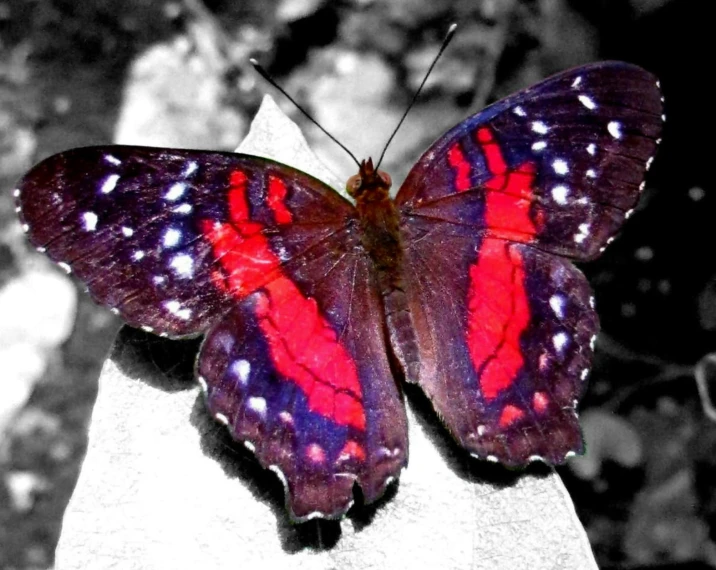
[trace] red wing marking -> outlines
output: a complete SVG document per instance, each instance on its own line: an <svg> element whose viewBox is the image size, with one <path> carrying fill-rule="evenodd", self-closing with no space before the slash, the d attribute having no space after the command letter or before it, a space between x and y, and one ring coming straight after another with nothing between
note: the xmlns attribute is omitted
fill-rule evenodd
<svg viewBox="0 0 716 570"><path fill-rule="evenodd" d="M485 240L479 252L477 262L470 267L470 287L468 295L468 324L467 341L472 362L479 375L480 387L485 398L492 399L509 386L524 363L519 342L521 334L529 324L530 316L528 301L524 285L524 273L521 256L515 249L498 240Z"/></svg>
<svg viewBox="0 0 716 570"><path fill-rule="evenodd" d="M201 224L202 233L212 245L215 258L219 260L224 273L223 277L224 285L219 287L238 299L242 298L251 293L267 281L272 271L277 271L279 266L276 257L270 250L266 238L261 234L256 232L255 227L262 228L259 224L251 222L242 222L236 226L228 223L219 223L204 219ZM213 280L218 280L216 275ZM249 233L242 231L247 229Z"/></svg>
<svg viewBox="0 0 716 570"><path fill-rule="evenodd" d="M533 187L536 171L534 163L525 162L516 169L509 171L499 146L490 129L485 127L478 130L477 139L484 153L487 166L493 176L484 183L484 187L494 191L486 193L486 223L488 230L492 228L499 229L501 238L522 242L529 242L537 230L530 216L530 210L534 196Z"/></svg>
<svg viewBox="0 0 716 570"><path fill-rule="evenodd" d="M507 173L507 167L498 144L489 128L484 127L477 130L477 140L481 147L485 156L485 160L489 171L495 176Z"/></svg>
<svg viewBox="0 0 716 570"><path fill-rule="evenodd" d="M463 192L471 188L470 177L470 172L471 168L470 164L466 159L458 143L455 143L448 151L447 155L449 165L454 169L456 174L455 179L455 189L459 192Z"/></svg>
<svg viewBox="0 0 716 570"><path fill-rule="evenodd" d="M549 401L548 396L543 392L535 392L533 399L533 409L538 413L542 413L546 411Z"/></svg>
<svg viewBox="0 0 716 570"><path fill-rule="evenodd" d="M353 440L349 440L344 446L339 454L338 459L340 461L351 459L356 459L360 461L364 461L366 457L365 449L357 442Z"/></svg>
<svg viewBox="0 0 716 570"><path fill-rule="evenodd" d="M517 407L510 404L506 404L503 409L499 419L499 425L503 427L507 427L520 419L524 416L524 411Z"/></svg>
<svg viewBox="0 0 716 570"><path fill-rule="evenodd" d="M476 261L470 268L470 286L468 294L468 323L467 340L472 362L478 374L481 391L486 399L491 399L510 386L524 363L520 345L520 336L529 324L530 316L522 257L517 249L500 240L485 239L480 248ZM483 185L492 192L486 192L484 219L487 229L499 230L500 238L528 243L538 230L529 216L535 172L534 165L526 163L513 171L509 171L498 143L489 128L480 128L477 133L477 140L481 144L487 165L493 176Z"/></svg>
<svg viewBox="0 0 716 570"><path fill-rule="evenodd" d="M230 294L226 278L223 273L220 269L216 269L211 271L210 276L211 281L214 286L220 291L226 294ZM206 232L203 233L206 235Z"/></svg>
<svg viewBox="0 0 716 570"><path fill-rule="evenodd" d="M263 225L250 221L247 195L247 178L241 171L235 171L230 174L229 203L230 224L204 220L200 225L205 237L212 245L214 255L222 268L211 276L218 286L239 300L263 286L265 293L259 296L255 306L255 313L260 327L268 343L272 361L278 373L297 385L307 397L309 409L340 424L364 430L365 420L360 382L353 359L337 338L335 331L321 315L314 299L305 297L292 281L281 272L279 258L272 252L267 238L261 233ZM283 202L286 187L275 177L272 191L270 178L267 200L275 200L271 207L278 223L290 213Z"/></svg>
<svg viewBox="0 0 716 570"><path fill-rule="evenodd" d="M315 443L312 443L306 447L306 455L308 459L314 463L324 463L326 458L325 452L321 446Z"/></svg>
<svg viewBox="0 0 716 570"><path fill-rule="evenodd" d="M230 218L233 223L240 227L250 220L250 213L246 194L247 184L247 176L241 171L234 171L230 173L229 183L228 198Z"/></svg>
<svg viewBox="0 0 716 570"><path fill-rule="evenodd" d="M266 285L266 295L262 295L256 305L256 314L262 331L268 342L273 363L279 373L293 382L307 395L309 410L329 418L341 425L348 425L361 430L365 429L365 415L362 403L362 393L354 362L337 338L335 332L320 315L314 299L306 299L289 278L281 277Z"/></svg>
<svg viewBox="0 0 716 570"><path fill-rule="evenodd" d="M268 189L267 202L274 214L275 221L279 224L289 224L292 220L292 214L285 204L285 200L287 193L287 189L283 181L279 178L269 174L268 181Z"/></svg>

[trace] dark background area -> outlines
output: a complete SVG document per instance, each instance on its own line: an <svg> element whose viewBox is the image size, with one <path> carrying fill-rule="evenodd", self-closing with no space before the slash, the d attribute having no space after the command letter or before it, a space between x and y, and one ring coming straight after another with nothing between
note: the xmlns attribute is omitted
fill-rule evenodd
<svg viewBox="0 0 716 570"><path fill-rule="evenodd" d="M328 0L130 2L43 0L0 1L0 297L30 271L56 272L25 244L14 213L11 192L17 179L38 160L69 147L117 142L231 150L240 142L265 92L273 92L247 62L255 56L332 132L359 156L377 153L413 94L451 21L459 24L458 35L444 56L386 158L385 169L392 173L396 188L417 156L444 130L491 101L572 65L603 59L620 59L641 65L659 76L666 100L667 119L662 142L638 210L600 259L583 267L594 288L602 327L589 389L581 407L591 455L561 470L602 568L677 567L693 562L716 568L716 413L709 420L708 384L716 375L716 365L707 358L716 348L716 256L712 255L716 197L711 186L714 118L710 78L712 46L709 3L692 0L493 0L432 2L428 0ZM79 473L100 367L120 323L80 294L77 307L67 304L68 336L40 351L38 373L23 376L27 393L0 423L0 569L50 568L64 511ZM306 126L309 143L344 179L354 172L349 159L314 129ZM32 297L17 315L0 314L0 332L19 325L9 320L31 314ZM12 387L15 367L3 362L6 375L0 379L0 401ZM281 100L280 105L303 126L302 117Z"/></svg>

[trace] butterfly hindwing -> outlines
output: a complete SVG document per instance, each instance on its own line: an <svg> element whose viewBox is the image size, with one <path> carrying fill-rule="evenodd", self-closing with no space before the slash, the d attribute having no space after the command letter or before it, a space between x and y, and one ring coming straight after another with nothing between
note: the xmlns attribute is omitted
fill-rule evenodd
<svg viewBox="0 0 716 570"><path fill-rule="evenodd" d="M436 141L411 170L396 199L406 215L429 217L473 226L475 230L506 239L531 243L545 250L577 259L593 259L619 227L637 201L645 173L655 153L662 126L662 100L656 77L638 67L620 62L606 62L583 66L560 74L498 102L464 121ZM529 219L529 228L521 221Z"/></svg>
<svg viewBox="0 0 716 570"><path fill-rule="evenodd" d="M483 239L454 224L424 222L424 227L412 226L408 237L413 244L406 250L405 283L420 365L417 380L453 436L465 448L478 457L495 459L507 465L523 465L537 456L551 463L562 463L569 452L581 452L582 444L575 408L577 400L581 395L592 357L591 342L598 329L598 321L592 305L591 290L584 276L568 261L522 244L499 239Z"/></svg>
<svg viewBox="0 0 716 570"><path fill-rule="evenodd" d="M661 96L655 78L640 68L623 63L602 63L570 70L499 102L456 126L432 145L409 174L395 199L401 211L401 236L404 244L405 292L415 333L415 343L397 347L409 380L420 383L455 439L474 454L511 465L522 465L535 458L561 464L569 453L582 451L582 442L575 410L589 366L598 323L587 280L566 258L587 259L596 256L636 203L645 172L656 149L661 125ZM406 333L391 330L392 343L399 345ZM410 362L419 361L419 373L410 375Z"/></svg>
<svg viewBox="0 0 716 570"><path fill-rule="evenodd" d="M353 485L358 482L368 503L381 496L387 484L398 476L407 461L407 426L403 403L390 369L382 321L382 309L368 258L350 252L356 247L351 237L343 234L344 238L306 256L300 271L309 281L279 278L239 303L206 337L198 359L198 375L206 387L208 407L212 415L227 423L234 438L253 450L262 464L280 473L287 489L287 504L294 520L304 520L317 516L332 518L344 513L353 502ZM331 278L316 280L317 275Z"/></svg>

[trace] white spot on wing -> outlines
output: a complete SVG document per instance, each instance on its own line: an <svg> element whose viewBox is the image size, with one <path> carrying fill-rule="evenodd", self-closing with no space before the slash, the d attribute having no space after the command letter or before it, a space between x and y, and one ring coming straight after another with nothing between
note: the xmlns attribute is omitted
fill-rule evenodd
<svg viewBox="0 0 716 570"><path fill-rule="evenodd" d="M526 116L526 112L525 111L521 106L517 106L513 110L515 114L521 117L525 117Z"/></svg>
<svg viewBox="0 0 716 570"><path fill-rule="evenodd" d="M229 420L224 414L220 413L216 413L214 417L216 420L226 426L230 425L229 424Z"/></svg>
<svg viewBox="0 0 716 570"><path fill-rule="evenodd" d="M104 181L100 189L102 193L107 194L111 192L115 189L117 182L120 177L118 174L110 174Z"/></svg>
<svg viewBox="0 0 716 570"><path fill-rule="evenodd" d="M95 231L97 225L98 217L94 212L89 211L82 214L82 218L83 216L84 227L86 231Z"/></svg>
<svg viewBox="0 0 716 570"><path fill-rule="evenodd" d="M533 143L531 148L535 151L540 151L546 148L547 144L545 141L538 141L534 143Z"/></svg>
<svg viewBox="0 0 716 570"><path fill-rule="evenodd" d="M573 236L576 243L582 243L589 235L590 227L590 223L583 223L578 226L579 232Z"/></svg>
<svg viewBox="0 0 716 570"><path fill-rule="evenodd" d="M261 397L250 397L247 402L248 408L252 410L257 413L260 417L264 418L266 414L267 406L266 400Z"/></svg>
<svg viewBox="0 0 716 570"><path fill-rule="evenodd" d="M588 109L590 110L594 110L597 106L593 99L591 97L582 94L578 96L579 101Z"/></svg>
<svg viewBox="0 0 716 570"><path fill-rule="evenodd" d="M541 121L533 121L532 124L531 129L532 127L533 132L540 134L546 134L549 130L548 126L543 122Z"/></svg>
<svg viewBox="0 0 716 570"><path fill-rule="evenodd" d="M580 85L582 80L582 76L577 76L574 80L571 86L574 88L578 88Z"/></svg>
<svg viewBox="0 0 716 570"><path fill-rule="evenodd" d="M618 121L610 121L607 127L608 131L613 138L617 139L621 139L623 135L622 132L622 124Z"/></svg>
<svg viewBox="0 0 716 570"><path fill-rule="evenodd" d="M198 168L198 164L194 161L189 161L186 166L185 169L182 174L183 177L188 177L195 172Z"/></svg>
<svg viewBox="0 0 716 570"><path fill-rule="evenodd" d="M176 300L169 300L164 303L165 308L172 314L182 319L186 320L191 317L191 310L187 308L182 308L181 303Z"/></svg>
<svg viewBox="0 0 716 570"><path fill-rule="evenodd" d="M567 197L569 193L569 188L564 185L557 185L552 189L551 193L554 200L557 204L562 205L567 205Z"/></svg>
<svg viewBox="0 0 716 570"><path fill-rule="evenodd" d="M16 198L20 196L20 189L16 188L15 188L13 192L13 196Z"/></svg>
<svg viewBox="0 0 716 570"><path fill-rule="evenodd" d="M119 165L121 164L121 160L110 154L108 154L104 156L105 161L109 162L111 164L115 165Z"/></svg>
<svg viewBox="0 0 716 570"><path fill-rule="evenodd" d="M231 372L237 377L239 381L242 385L246 385L250 374L251 368L249 361L244 359L240 359L233 362L231 366Z"/></svg>
<svg viewBox="0 0 716 570"><path fill-rule="evenodd" d="M587 147L587 152L592 156L594 156L596 153L596 146L594 143L590 143Z"/></svg>
<svg viewBox="0 0 716 570"><path fill-rule="evenodd" d="M561 319L564 318L564 310L566 303L565 299L563 295L555 294L550 297L549 302L550 306L557 317Z"/></svg>
<svg viewBox="0 0 716 570"><path fill-rule="evenodd" d="M126 237L130 237L134 234L134 230L131 228L124 226L121 228L122 234Z"/></svg>
<svg viewBox="0 0 716 570"><path fill-rule="evenodd" d="M176 213L186 214L191 213L193 209L191 205L187 203L184 203L174 208L172 211Z"/></svg>
<svg viewBox="0 0 716 570"><path fill-rule="evenodd" d="M58 265L61 269L62 269L68 274L70 274L71 273L71 269L69 265L67 263L63 262L59 262Z"/></svg>
<svg viewBox="0 0 716 570"><path fill-rule="evenodd" d="M596 178L596 173L594 169L588 169L586 172L586 176L593 179Z"/></svg>
<svg viewBox="0 0 716 570"><path fill-rule="evenodd" d="M171 186L163 198L170 201L174 201L180 198L185 193L186 189L186 184L182 182L177 182Z"/></svg>
<svg viewBox="0 0 716 570"><path fill-rule="evenodd" d="M170 260L170 266L180 278L191 278L193 275L193 258L187 254L177 254Z"/></svg>
<svg viewBox="0 0 716 570"><path fill-rule="evenodd" d="M175 228L169 228L165 233L163 237L163 245L166 247L172 247L178 244L180 240L182 235L180 231Z"/></svg>
<svg viewBox="0 0 716 570"><path fill-rule="evenodd" d="M140 250L136 250L132 255L132 260L138 261L144 258L145 256L145 252Z"/></svg>
<svg viewBox="0 0 716 570"><path fill-rule="evenodd" d="M566 346L569 340L568 334L562 331L555 334L552 339L554 346L558 353L562 352Z"/></svg>
<svg viewBox="0 0 716 570"><path fill-rule="evenodd" d="M555 159L552 164L553 169L555 173L561 175L565 175L569 172L569 168L568 164L565 160L561 159Z"/></svg>
<svg viewBox="0 0 716 570"><path fill-rule="evenodd" d="M582 381L584 381L587 377L589 373L589 368L584 368L586 369L583 369L580 376Z"/></svg>

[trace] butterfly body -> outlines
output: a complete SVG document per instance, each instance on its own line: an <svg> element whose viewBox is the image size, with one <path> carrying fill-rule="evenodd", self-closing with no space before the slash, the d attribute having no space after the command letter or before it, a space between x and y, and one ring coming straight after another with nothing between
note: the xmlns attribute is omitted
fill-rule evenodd
<svg viewBox="0 0 716 570"><path fill-rule="evenodd" d="M18 213L32 243L83 280L94 298L132 324L172 337L205 335L195 368L211 414L285 481L289 511L295 520L341 516L351 505L355 483L361 487L367 503L376 499L408 463L407 421L398 379L420 385L456 442L473 455L518 467L538 459L554 464L583 449L575 405L583 391L598 325L589 283L571 261L596 257L634 207L661 133L662 99L655 77L635 66L610 61L567 71L473 115L439 138L420 158L393 199L390 195L391 178L366 160L346 185L355 205L318 180L288 166L250 155L134 147L98 147L72 150L46 159L27 174L16 190Z"/></svg>

